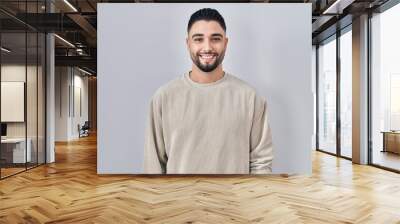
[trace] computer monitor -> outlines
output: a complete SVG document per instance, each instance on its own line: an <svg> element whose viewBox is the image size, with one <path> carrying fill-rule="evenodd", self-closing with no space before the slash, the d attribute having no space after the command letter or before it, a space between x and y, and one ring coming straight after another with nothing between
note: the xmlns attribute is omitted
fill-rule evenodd
<svg viewBox="0 0 400 224"><path fill-rule="evenodd" d="M5 123L1 123L1 134L2 138L3 136L7 136L7 124Z"/></svg>

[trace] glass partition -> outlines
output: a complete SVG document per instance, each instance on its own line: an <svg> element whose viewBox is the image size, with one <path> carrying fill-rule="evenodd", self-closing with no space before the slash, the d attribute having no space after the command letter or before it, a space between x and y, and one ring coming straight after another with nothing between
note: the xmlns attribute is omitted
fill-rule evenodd
<svg viewBox="0 0 400 224"><path fill-rule="evenodd" d="M336 37L334 36L324 43L320 44L318 50L318 98L318 115L319 119L318 126L318 149L324 151L336 154L336 84Z"/></svg>
<svg viewBox="0 0 400 224"><path fill-rule="evenodd" d="M27 54L26 49L26 32L18 33L1 33L1 40L2 51L1 62L1 100L1 107L0 105L1 117L2 133L0 149L1 151L1 174L3 178L25 170L26 168L26 162L30 162L31 156L31 151L26 149L26 107L25 103L26 95L26 76L27 72L26 59Z"/></svg>
<svg viewBox="0 0 400 224"><path fill-rule="evenodd" d="M37 103L38 101L37 110L37 129L38 127L37 140L38 154L37 161L39 165L45 163L46 156L45 145L45 116L46 106L45 102L46 96L45 97L46 92L45 90L46 86L45 81L46 81L45 74L46 56L45 47L46 43L45 34L41 33L38 33L38 63L37 67L38 71L37 80Z"/></svg>
<svg viewBox="0 0 400 224"><path fill-rule="evenodd" d="M38 77L38 47L37 49L38 36L36 32L28 32L27 35L27 83L26 81L27 89L27 97L26 101L27 107L26 106L27 116L27 150L30 151L30 161L27 163L28 169L37 165L38 155L37 151L38 149L37 139L38 125L37 126L38 118L38 101L37 103L38 93L37 83Z"/></svg>
<svg viewBox="0 0 400 224"><path fill-rule="evenodd" d="M24 16L26 12L31 13L43 13L45 9L44 6L45 1L1 1L0 5L3 9L14 10L10 15L0 11L0 45L1 49L0 64L0 79L1 83L0 88L1 92L0 103L1 138L0 151L0 177L1 179L37 166L37 165L45 163L45 63L46 56L45 47L46 42L45 35L35 28L26 23L20 21L15 17Z"/></svg>

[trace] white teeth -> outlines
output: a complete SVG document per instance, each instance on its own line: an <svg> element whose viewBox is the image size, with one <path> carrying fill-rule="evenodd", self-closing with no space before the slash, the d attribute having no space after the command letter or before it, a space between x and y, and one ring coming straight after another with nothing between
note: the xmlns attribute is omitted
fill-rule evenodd
<svg viewBox="0 0 400 224"><path fill-rule="evenodd" d="M210 59L214 57L214 55L200 55L201 57L206 59Z"/></svg>

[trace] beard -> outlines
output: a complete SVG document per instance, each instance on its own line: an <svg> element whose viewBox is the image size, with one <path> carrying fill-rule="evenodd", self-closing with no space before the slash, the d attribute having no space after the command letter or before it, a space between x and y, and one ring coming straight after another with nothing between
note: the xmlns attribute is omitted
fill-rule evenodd
<svg viewBox="0 0 400 224"><path fill-rule="evenodd" d="M216 69L222 62L224 58L225 51L224 50L221 54L213 53L215 55L215 59L213 63L202 63L200 60L200 53L195 53L197 54L191 53L191 58L194 64L202 71L207 73L212 71ZM211 52L207 52L205 53L209 53Z"/></svg>

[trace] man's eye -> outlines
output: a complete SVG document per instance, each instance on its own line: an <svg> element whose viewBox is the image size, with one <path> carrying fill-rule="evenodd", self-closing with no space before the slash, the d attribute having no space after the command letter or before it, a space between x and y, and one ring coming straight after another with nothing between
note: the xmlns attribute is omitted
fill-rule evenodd
<svg viewBox="0 0 400 224"><path fill-rule="evenodd" d="M195 42L199 42L203 40L201 39L194 39Z"/></svg>
<svg viewBox="0 0 400 224"><path fill-rule="evenodd" d="M222 39L218 38L214 38L211 40L216 41L220 41Z"/></svg>

